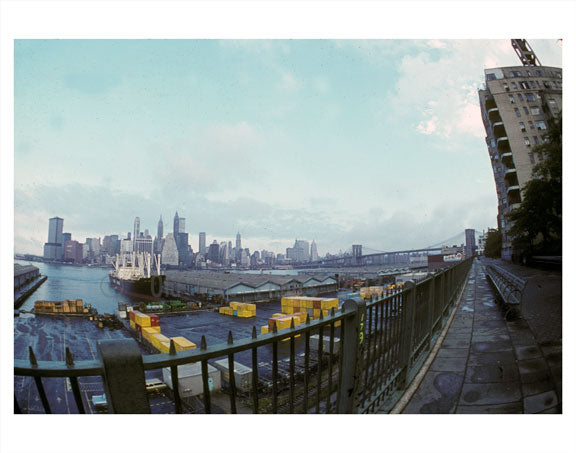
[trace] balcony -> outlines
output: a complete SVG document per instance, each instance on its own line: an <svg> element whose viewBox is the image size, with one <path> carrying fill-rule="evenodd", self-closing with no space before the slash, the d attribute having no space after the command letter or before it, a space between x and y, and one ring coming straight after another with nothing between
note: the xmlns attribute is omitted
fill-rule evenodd
<svg viewBox="0 0 576 453"><path fill-rule="evenodd" d="M502 138L507 137L506 131L503 122L499 121L494 123L493 123L492 127L495 138Z"/></svg>
<svg viewBox="0 0 576 453"><path fill-rule="evenodd" d="M515 166L512 153L509 151L501 154L501 159L504 164L509 168L513 168Z"/></svg>
<svg viewBox="0 0 576 453"><path fill-rule="evenodd" d="M496 103L494 99L494 98L491 97L485 101L485 109L489 112L493 110L498 110L497 107Z"/></svg>
<svg viewBox="0 0 576 453"><path fill-rule="evenodd" d="M517 172L515 168L509 168L504 172L504 177L509 188L518 186L518 181Z"/></svg>
<svg viewBox="0 0 576 453"><path fill-rule="evenodd" d="M506 152L511 152L508 136L503 136L496 139L496 141L497 147L501 154L508 153Z"/></svg>
<svg viewBox="0 0 576 453"><path fill-rule="evenodd" d="M501 118L498 107L490 109L486 112L488 113L488 117L492 123L493 122L502 121Z"/></svg>
<svg viewBox="0 0 576 453"><path fill-rule="evenodd" d="M520 185L514 185L507 188L508 204L511 206L516 204L521 203Z"/></svg>

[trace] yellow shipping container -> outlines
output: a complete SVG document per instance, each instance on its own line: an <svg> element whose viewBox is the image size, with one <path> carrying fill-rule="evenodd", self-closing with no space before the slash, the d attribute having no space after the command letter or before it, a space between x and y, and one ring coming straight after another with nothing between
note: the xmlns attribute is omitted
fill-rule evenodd
<svg viewBox="0 0 576 453"><path fill-rule="evenodd" d="M283 308L283 313L287 314L291 314L295 311L293 311L293 307L289 306L287 306Z"/></svg>
<svg viewBox="0 0 576 453"><path fill-rule="evenodd" d="M141 313L136 313L135 316L135 323L143 327L150 327L151 325L151 321L149 316Z"/></svg>
<svg viewBox="0 0 576 453"><path fill-rule="evenodd" d="M285 316L285 314L283 313L276 313L272 315L272 318L280 318Z"/></svg>
<svg viewBox="0 0 576 453"><path fill-rule="evenodd" d="M174 342L176 350L177 351L187 350L196 348L196 344L190 341L187 338L183 337L174 337L170 339Z"/></svg>
<svg viewBox="0 0 576 453"><path fill-rule="evenodd" d="M245 304L245 308L247 309L255 312L256 310L256 304Z"/></svg>
<svg viewBox="0 0 576 453"><path fill-rule="evenodd" d="M160 349L159 345L163 342L167 342L169 345L169 338L159 333L155 333L157 334L152 334L150 338L153 345L158 349Z"/></svg>
<svg viewBox="0 0 576 453"><path fill-rule="evenodd" d="M320 309L313 309L314 318L318 318L320 315Z"/></svg>
<svg viewBox="0 0 576 453"><path fill-rule="evenodd" d="M266 325L262 326L261 327L261 334L265 334L269 333L269 327Z"/></svg>
<svg viewBox="0 0 576 453"><path fill-rule="evenodd" d="M170 343L168 342L159 342L155 347L162 353L169 353L170 351Z"/></svg>
<svg viewBox="0 0 576 453"><path fill-rule="evenodd" d="M321 308L324 309L338 308L338 299L336 298L332 298L334 299L322 299L321 302Z"/></svg>
<svg viewBox="0 0 576 453"><path fill-rule="evenodd" d="M142 328L142 334L145 339L149 341L151 341L151 337L152 335L161 333L161 329L158 325L153 327L146 327Z"/></svg>
<svg viewBox="0 0 576 453"><path fill-rule="evenodd" d="M130 322L130 328L134 329L135 331L136 327L136 323L132 320L128 321Z"/></svg>

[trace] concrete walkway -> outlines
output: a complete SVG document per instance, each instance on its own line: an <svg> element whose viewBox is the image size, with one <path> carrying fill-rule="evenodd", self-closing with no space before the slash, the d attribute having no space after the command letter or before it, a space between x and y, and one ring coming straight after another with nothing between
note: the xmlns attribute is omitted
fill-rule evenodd
<svg viewBox="0 0 576 453"><path fill-rule="evenodd" d="M507 321L504 317L504 310L496 301L495 292L486 278L484 262L476 259L471 269L465 290L453 321L435 358L416 391L402 412L411 414L422 413L446 414L451 413L561 413L562 365L561 318L561 273L549 276L546 271L529 270L530 277L539 279L537 289L550 297L541 297L537 304L538 294L534 295L526 315ZM545 320L538 318L538 313L555 311L552 315L547 315ZM515 274L522 278L528 278L516 270Z"/></svg>

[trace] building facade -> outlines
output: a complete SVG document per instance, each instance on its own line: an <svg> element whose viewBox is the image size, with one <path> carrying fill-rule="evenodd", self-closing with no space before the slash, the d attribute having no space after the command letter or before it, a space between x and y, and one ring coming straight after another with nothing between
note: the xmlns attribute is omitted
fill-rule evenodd
<svg viewBox="0 0 576 453"><path fill-rule="evenodd" d="M512 239L509 233L512 226L507 215L522 202L522 190L526 183L535 177L534 168L542 157L532 152L533 148L545 141L545 136L552 120L559 115L562 109L562 68L533 65L495 68L485 70L485 88L478 91L483 122L486 132L486 141L492 165L498 200L498 225L502 235L502 259L512 260ZM539 63L536 59L531 59L534 64Z"/></svg>
<svg viewBox="0 0 576 453"><path fill-rule="evenodd" d="M61 260L63 256L64 252L63 218L55 217L50 219L49 220L49 224L48 241L44 245L44 259L51 260Z"/></svg>

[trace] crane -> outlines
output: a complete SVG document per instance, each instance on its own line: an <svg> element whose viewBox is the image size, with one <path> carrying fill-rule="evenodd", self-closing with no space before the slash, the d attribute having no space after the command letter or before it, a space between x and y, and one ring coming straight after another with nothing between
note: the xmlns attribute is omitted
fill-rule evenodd
<svg viewBox="0 0 576 453"><path fill-rule="evenodd" d="M517 55L521 61L524 66L541 66L541 64L533 50L525 39L511 39L511 43Z"/></svg>

